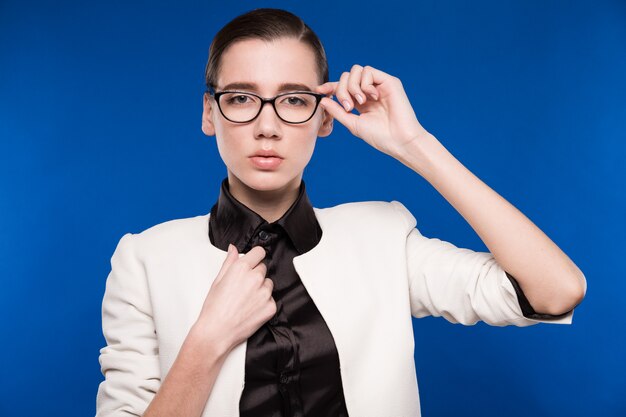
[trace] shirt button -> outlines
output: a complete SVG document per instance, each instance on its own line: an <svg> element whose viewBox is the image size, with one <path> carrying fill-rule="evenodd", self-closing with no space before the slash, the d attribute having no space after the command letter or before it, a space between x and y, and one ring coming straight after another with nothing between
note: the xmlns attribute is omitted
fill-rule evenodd
<svg viewBox="0 0 626 417"><path fill-rule="evenodd" d="M269 324L272 325L276 325L278 323L278 319L277 315L275 315L270 319Z"/></svg>
<svg viewBox="0 0 626 417"><path fill-rule="evenodd" d="M287 384L289 382L289 378L288 377L285 373L281 373L280 378L280 383L283 384Z"/></svg>
<svg viewBox="0 0 626 417"><path fill-rule="evenodd" d="M263 241L265 241L269 238L269 234L264 230L261 230L258 234L259 238Z"/></svg>

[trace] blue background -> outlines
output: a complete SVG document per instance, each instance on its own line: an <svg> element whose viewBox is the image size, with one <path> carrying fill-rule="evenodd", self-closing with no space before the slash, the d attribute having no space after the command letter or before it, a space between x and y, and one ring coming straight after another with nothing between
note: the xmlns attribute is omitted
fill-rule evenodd
<svg viewBox="0 0 626 417"><path fill-rule="evenodd" d="M527 328L452 325L441 318L414 319L416 364L424 416L626 416L626 320L624 316L626 204L624 187L626 154L626 2L483 1L357 2L195 2L24 2L0 0L0 259L2 282L0 293L0 416L82 416L95 414L95 395L101 379L97 354L103 345L100 310L110 258L120 237L170 219L206 214L216 200L220 181L226 174L213 139L202 135L200 123L204 67L210 42L217 30L233 17L255 7L283 7L303 17L325 43L332 81L355 63L374 66L401 79L420 121L469 169L529 217L572 258L588 277L588 296L575 312L572 326L540 325ZM316 208L363 200L400 200L412 211L423 234L479 251L487 249L463 218L421 177L397 161L376 151L336 122L332 137L319 139L316 152L305 174L309 195Z"/></svg>

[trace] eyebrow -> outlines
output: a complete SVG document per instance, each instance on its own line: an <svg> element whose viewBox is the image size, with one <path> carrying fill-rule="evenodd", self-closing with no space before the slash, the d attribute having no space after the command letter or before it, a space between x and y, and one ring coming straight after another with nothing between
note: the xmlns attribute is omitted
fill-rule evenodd
<svg viewBox="0 0 626 417"><path fill-rule="evenodd" d="M236 82L225 85L222 90L253 90L257 91L258 87L256 83L240 82ZM281 83L278 88L278 92L291 91L312 91L307 85L299 83Z"/></svg>

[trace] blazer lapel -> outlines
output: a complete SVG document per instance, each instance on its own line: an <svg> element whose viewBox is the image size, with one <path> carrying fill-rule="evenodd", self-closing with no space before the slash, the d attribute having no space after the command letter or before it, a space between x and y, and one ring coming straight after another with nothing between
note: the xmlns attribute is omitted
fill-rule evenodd
<svg viewBox="0 0 626 417"><path fill-rule="evenodd" d="M358 252L344 245L351 240L342 235L341 225L336 223L325 209L314 209L322 231L322 237L318 245L308 252L293 259L294 266L308 292L324 319L333 337L338 353L345 400L347 404L357 404L358 400L350 389L356 385L351 368L358 363L354 359L371 331L367 325L369 314L376 310L375 300L372 299L371 293L362 292L360 282L367 275L367 271L363 271Z"/></svg>

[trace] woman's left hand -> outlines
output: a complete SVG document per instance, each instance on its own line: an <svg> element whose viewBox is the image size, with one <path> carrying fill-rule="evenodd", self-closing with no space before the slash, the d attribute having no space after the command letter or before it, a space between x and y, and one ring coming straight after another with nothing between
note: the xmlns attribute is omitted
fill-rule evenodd
<svg viewBox="0 0 626 417"><path fill-rule="evenodd" d="M417 119L399 78L395 77L369 66L354 65L350 72L344 72L338 82L328 82L315 88L315 92L330 95L335 95L343 107L329 97L322 98L321 106L348 129L352 134L364 140L378 150L398 159L408 151L408 146L414 141L429 134L421 125ZM358 111L358 115L350 112L354 107Z"/></svg>

